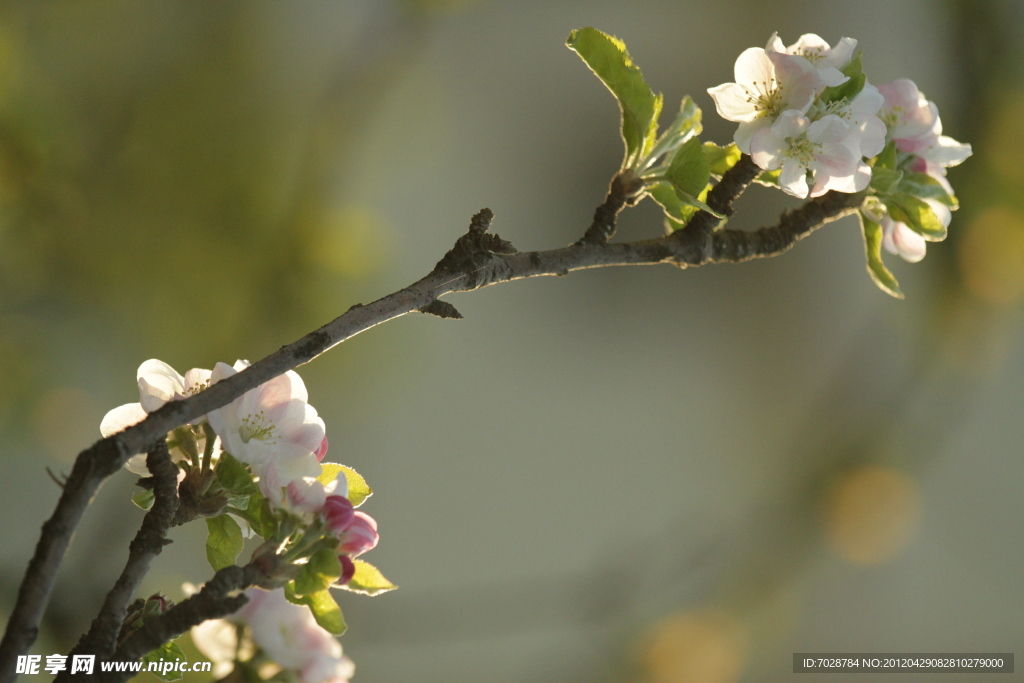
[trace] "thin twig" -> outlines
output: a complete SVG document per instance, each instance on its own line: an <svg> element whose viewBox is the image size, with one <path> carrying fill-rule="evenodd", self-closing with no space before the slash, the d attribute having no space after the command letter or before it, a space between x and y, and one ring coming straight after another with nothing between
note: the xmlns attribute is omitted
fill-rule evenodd
<svg viewBox="0 0 1024 683"><path fill-rule="evenodd" d="M98 660L108 660L113 653L130 602L146 574L152 561L170 541L165 537L178 508L177 481L178 467L172 462L165 439L160 439L149 451L146 464L153 478L154 503L129 547L129 557L119 578L107 596L99 613L92 623L90 629L81 639L70 654L95 654ZM60 681L75 680L70 674L63 674L54 680Z"/></svg>

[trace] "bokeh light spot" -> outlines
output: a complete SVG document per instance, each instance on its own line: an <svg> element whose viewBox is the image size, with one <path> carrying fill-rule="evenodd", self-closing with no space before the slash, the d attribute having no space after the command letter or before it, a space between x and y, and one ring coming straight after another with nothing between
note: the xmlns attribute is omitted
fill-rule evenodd
<svg viewBox="0 0 1024 683"><path fill-rule="evenodd" d="M916 483L906 475L892 468L877 466L867 466L845 473L827 492L824 523L826 538L831 549L842 558L858 564L878 564L890 559L906 546L916 530L920 517L920 497Z"/></svg>
<svg viewBox="0 0 1024 683"><path fill-rule="evenodd" d="M669 615L653 626L647 634L642 652L642 663L654 683L730 683L739 680L747 661L748 647L743 625L733 616L724 611L715 609L705 609Z"/></svg>
<svg viewBox="0 0 1024 683"><path fill-rule="evenodd" d="M1005 304L1018 300L1024 293L1024 214L1005 205L991 207L978 215L967 227L959 253L959 264L966 286L972 293L990 303Z"/></svg>

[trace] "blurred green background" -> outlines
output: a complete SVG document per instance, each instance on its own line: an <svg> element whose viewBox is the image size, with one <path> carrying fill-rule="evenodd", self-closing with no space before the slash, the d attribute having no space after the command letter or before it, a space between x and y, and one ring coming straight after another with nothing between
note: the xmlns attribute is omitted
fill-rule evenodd
<svg viewBox="0 0 1024 683"><path fill-rule="evenodd" d="M789 680L794 651L1012 651L1023 639L1024 332L1020 315L1024 286L1024 2L1006 1L577 1L43 2L5 0L0 7L0 506L0 614L9 608L39 530L60 492L44 471L67 472L75 454L96 439L105 410L137 398L133 374L143 360L156 356L180 370L260 357L358 303L389 293L425 274L484 205L496 211L495 229L521 249L557 248L581 236L621 157L614 100L563 43L570 30L590 24L622 38L669 110L687 93L705 110L705 139L729 141L734 125L718 119L706 88L731 80L735 56L778 30L788 45L804 32L858 38L872 83L910 76L939 105L947 134L974 145L975 156L949 174L962 202L947 239L914 266L888 258L908 300L893 301L870 283L855 220L833 223L779 259L681 272L670 268L608 269L502 285L452 299L467 319L455 323L414 315L370 331L300 370L332 440L330 458L358 468L377 492L363 509L378 518L383 540L369 558L403 589L376 599L340 594L350 629L341 642L357 666L355 681L716 683ZM142 513L129 503L134 477L124 471L105 485L73 542L34 653L65 652L85 629L119 570ZM175 530L144 587L180 599L180 584L208 579L201 524ZM767 225L788 203L780 194L754 187L740 202L737 227ZM657 208L642 205L622 216L621 239L660 234Z"/></svg>

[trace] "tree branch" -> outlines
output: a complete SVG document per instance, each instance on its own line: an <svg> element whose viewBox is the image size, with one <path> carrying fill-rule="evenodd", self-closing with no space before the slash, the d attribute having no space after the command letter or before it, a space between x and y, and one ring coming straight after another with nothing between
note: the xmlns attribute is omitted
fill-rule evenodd
<svg viewBox="0 0 1024 683"><path fill-rule="evenodd" d="M796 241L827 222L852 212L865 196L830 192L781 217L779 224L753 232L714 229L719 220L704 212L698 213L686 228L664 237L630 243L607 244L615 223L607 220L629 203L632 191L628 183L617 189L614 180L604 210L594 217L604 238L583 239L568 247L540 252L517 252L511 244L488 232L492 214L487 208L476 215L468 231L424 279L367 305L357 304L336 319L229 378L183 400L170 402L136 425L100 441L79 454L54 513L44 526L34 555L29 564L0 648L0 683L13 683L17 655L25 653L37 636L38 626L52 589L56 574L73 532L98 486L128 459L174 429L224 405L261 384L312 359L336 345L379 324L414 311L428 310L441 296L528 277L565 274L576 270L612 266L668 264L683 268L719 262L736 262L783 253ZM745 155L709 194L709 204L718 212L730 215L733 202L754 177L756 168Z"/></svg>
<svg viewBox="0 0 1024 683"><path fill-rule="evenodd" d="M147 467L154 478L153 487L155 499L152 507L146 515L138 532L129 547L129 556L121 575L107 596L99 613L89 629L70 654L95 654L99 660L108 660L113 653L131 600L147 572L152 561L170 541L166 537L178 507L177 483L178 467L172 462L165 439L159 439L147 456ZM70 675L65 673L57 677L57 681L70 680Z"/></svg>
<svg viewBox="0 0 1024 683"><path fill-rule="evenodd" d="M222 569L194 595L173 606L165 613L149 618L140 628L129 635L113 654L112 659L116 661L135 661L167 642L178 637L193 627L207 620L225 617L237 611L249 601L241 592L261 582L265 577L264 569L255 562L244 567L230 566ZM113 683L126 680L133 676L134 672L111 672L96 679L104 683Z"/></svg>

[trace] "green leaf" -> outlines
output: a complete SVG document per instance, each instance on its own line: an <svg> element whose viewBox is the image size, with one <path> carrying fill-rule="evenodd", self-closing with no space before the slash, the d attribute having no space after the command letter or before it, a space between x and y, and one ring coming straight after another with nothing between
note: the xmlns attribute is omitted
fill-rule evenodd
<svg viewBox="0 0 1024 683"><path fill-rule="evenodd" d="M705 142L703 145L703 151L709 165L710 173L718 177L722 176L738 162L742 155L735 143L722 147L712 142Z"/></svg>
<svg viewBox="0 0 1024 683"><path fill-rule="evenodd" d="M275 536L279 528L278 519L268 500L264 498L259 498L253 495L253 498L259 500L259 509L258 513L262 534L260 534L265 540L269 540Z"/></svg>
<svg viewBox="0 0 1024 683"><path fill-rule="evenodd" d="M323 548L312 555L307 563L300 566L299 573L294 582L295 592L299 595L311 594L327 589L339 579L342 573L342 567L335 550Z"/></svg>
<svg viewBox="0 0 1024 683"><path fill-rule="evenodd" d="M381 572L373 565L365 561L354 559L355 572L351 580L341 587L348 591L371 596L377 595L397 589L398 587L385 578Z"/></svg>
<svg viewBox="0 0 1024 683"><path fill-rule="evenodd" d="M904 223L930 241L940 241L946 238L947 231L930 206L922 200L909 194L902 193L890 196L886 196L883 200L892 219Z"/></svg>
<svg viewBox="0 0 1024 683"><path fill-rule="evenodd" d="M842 73L850 79L838 86L825 88L820 97L822 101L828 103L846 99L849 103L860 93L866 82L866 77L863 71L861 62L862 52L858 52L846 67L842 68Z"/></svg>
<svg viewBox="0 0 1024 683"><path fill-rule="evenodd" d="M950 195L937 179L926 173L905 174L899 185L900 191L922 199L933 199L945 204L953 210L959 209L959 203L954 195Z"/></svg>
<svg viewBox="0 0 1024 683"><path fill-rule="evenodd" d="M150 663L185 661L187 659L184 653L175 641L169 641L158 648L154 649L142 658L143 665L142 669L156 675L163 680L168 681L178 680L184 676L180 671L168 671L164 674L162 668L151 670L148 667Z"/></svg>
<svg viewBox="0 0 1024 683"><path fill-rule="evenodd" d="M318 624L326 630L336 635L342 635L347 628L342 612L329 590L324 590L299 597L296 593L292 583L288 583L284 588L286 599L295 604L308 606Z"/></svg>
<svg viewBox="0 0 1024 683"><path fill-rule="evenodd" d="M634 167L653 147L657 133L657 124L662 105L662 95L655 95L644 79L640 70L632 61L622 41L591 27L586 27L572 32L567 39L567 46L575 51L615 96L619 102L621 113L621 131L626 150L622 168Z"/></svg>
<svg viewBox="0 0 1024 683"><path fill-rule="evenodd" d="M781 168L771 171L765 171L758 175L753 182L770 187L779 187L779 178L781 174Z"/></svg>
<svg viewBox="0 0 1024 683"><path fill-rule="evenodd" d="M155 502L155 495L153 491L149 489L141 489L133 494L132 498L132 502L142 509L149 511Z"/></svg>
<svg viewBox="0 0 1024 683"><path fill-rule="evenodd" d="M222 452L214 469L219 483L226 491L238 495L251 495L259 490L254 481L253 476L247 467L228 453Z"/></svg>
<svg viewBox="0 0 1024 683"><path fill-rule="evenodd" d="M884 168L896 170L897 166L897 152L894 140L890 141L879 155L872 160L872 165L875 169Z"/></svg>
<svg viewBox="0 0 1024 683"><path fill-rule="evenodd" d="M364 478L351 468L335 463L321 463L322 469L318 480L325 486L334 481L340 473L344 474L348 487L348 499L356 508L374 493L367 484Z"/></svg>
<svg viewBox="0 0 1024 683"><path fill-rule="evenodd" d="M872 279L881 290L898 299L903 299L904 295L901 290L896 279L883 263L881 256L881 252L883 237L883 230L880 224L870 219L862 212L858 212L861 222L862 231L864 239L867 269Z"/></svg>
<svg viewBox="0 0 1024 683"><path fill-rule="evenodd" d="M696 206L688 205L681 200L672 185L666 182L656 182L646 186L645 191L662 207L671 226L670 231L674 231L683 228L699 210Z"/></svg>
<svg viewBox="0 0 1024 683"><path fill-rule="evenodd" d="M242 531L236 521L226 514L215 517L207 518L208 534L206 545L207 559L215 571L234 564L243 547Z"/></svg>
<svg viewBox="0 0 1024 683"><path fill-rule="evenodd" d="M902 170L895 170L883 167L879 167L872 170L872 175L870 183L870 187L880 194L892 194L904 176Z"/></svg>
<svg viewBox="0 0 1024 683"><path fill-rule="evenodd" d="M694 137L677 149L673 155L665 178L670 181L682 198L689 203L694 201L707 185L710 178L710 165L703 151L701 142L698 138Z"/></svg>

